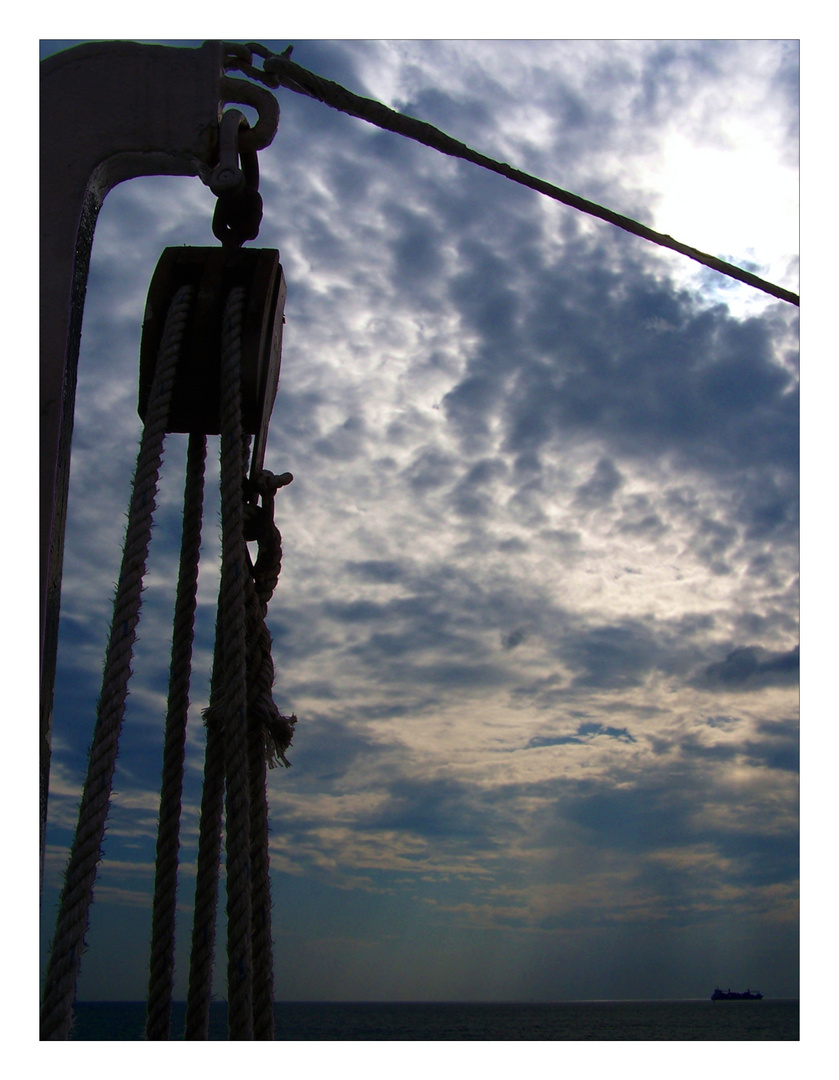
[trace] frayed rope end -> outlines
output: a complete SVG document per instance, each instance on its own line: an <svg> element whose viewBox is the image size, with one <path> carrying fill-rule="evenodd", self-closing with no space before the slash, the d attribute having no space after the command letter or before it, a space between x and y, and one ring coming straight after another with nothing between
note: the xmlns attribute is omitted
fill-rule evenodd
<svg viewBox="0 0 839 1080"><path fill-rule="evenodd" d="M289 717L284 716L278 712L272 718L264 720L264 725L266 740L267 759L269 768L273 768L282 763L284 767L288 768L292 765L285 756L285 751L291 746L294 733L294 726L297 722L297 717L293 714Z"/></svg>

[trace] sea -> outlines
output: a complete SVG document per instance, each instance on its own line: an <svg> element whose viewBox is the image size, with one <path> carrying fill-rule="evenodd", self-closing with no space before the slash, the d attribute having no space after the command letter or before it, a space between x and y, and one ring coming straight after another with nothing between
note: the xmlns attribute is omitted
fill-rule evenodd
<svg viewBox="0 0 839 1080"><path fill-rule="evenodd" d="M667 1001L585 1001L554 1003L276 1002L276 1041L511 1041L799 1041L799 999L715 1002L704 999ZM76 1002L72 1041L144 1041L145 1002ZM228 1040L226 1002L211 1004L209 1040ZM185 1002L172 1004L171 1040L182 1040L186 1010Z"/></svg>

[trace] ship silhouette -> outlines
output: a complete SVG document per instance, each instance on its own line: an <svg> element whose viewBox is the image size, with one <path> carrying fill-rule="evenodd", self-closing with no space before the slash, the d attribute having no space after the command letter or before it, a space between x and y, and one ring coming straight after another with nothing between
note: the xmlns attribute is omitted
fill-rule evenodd
<svg viewBox="0 0 839 1080"><path fill-rule="evenodd" d="M711 997L711 1001L730 1000L761 1000L764 996L759 992L751 992L748 988L744 993L733 991L729 988L727 991L723 991L718 987L716 987Z"/></svg>

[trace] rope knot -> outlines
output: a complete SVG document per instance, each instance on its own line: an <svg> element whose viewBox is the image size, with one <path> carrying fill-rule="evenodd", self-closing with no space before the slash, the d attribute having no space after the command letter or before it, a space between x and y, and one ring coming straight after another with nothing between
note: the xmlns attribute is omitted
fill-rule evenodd
<svg viewBox="0 0 839 1080"><path fill-rule="evenodd" d="M266 624L268 603L276 586L281 569L282 557L282 537L274 521L274 495L278 489L290 483L293 478L290 473L276 474L264 469L245 481L245 495L247 499L260 500L261 505L252 500L245 503L243 526L245 540L257 543L257 556L255 562L248 561L254 588L248 599L247 624L248 712L249 724L263 732L268 766L272 769L281 763L286 767L291 767L285 753L291 745L297 716L282 716L273 700L272 691L275 673L271 649L272 641Z"/></svg>
<svg viewBox="0 0 839 1080"><path fill-rule="evenodd" d="M281 474L275 474L265 469L261 469L249 482L257 493L263 495L272 495L280 488L289 485L293 480L293 475L289 472L285 472Z"/></svg>

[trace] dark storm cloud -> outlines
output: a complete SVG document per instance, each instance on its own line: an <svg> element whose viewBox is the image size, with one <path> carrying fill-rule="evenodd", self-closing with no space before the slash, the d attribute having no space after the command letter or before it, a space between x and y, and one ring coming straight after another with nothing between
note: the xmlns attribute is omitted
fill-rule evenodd
<svg viewBox="0 0 839 1080"><path fill-rule="evenodd" d="M296 789L312 791L322 790L324 784L336 782L350 774L365 761L369 762L376 752L376 743L357 725L351 724L352 717L310 713L305 716L305 735L302 730L290 753L294 769L294 784Z"/></svg>
<svg viewBox="0 0 839 1080"><path fill-rule="evenodd" d="M631 690L655 674L708 689L790 685L790 666L797 654L763 657L752 649L723 663L710 661L706 639L715 624L712 615L691 613L674 619L625 619L608 622L582 619L550 603L544 596L516 593L502 578L491 588L462 571L458 574L442 571L431 577L407 559L354 561L346 566L351 577L375 590L355 600L326 600L304 620L294 651L299 656L301 647L316 651L323 647L323 633L305 634L305 624L340 624L349 631L345 653L362 662L380 684L403 685L411 678L439 688L478 686L507 686L515 697L528 699L542 708L554 708L561 700L596 690ZM537 642L566 671L532 680L515 663L516 650L526 642ZM494 652L484 632L494 627L502 652ZM428 662L439 651L447 655L446 662ZM398 586L396 594L381 595L379 588ZM698 657L709 657L696 676Z"/></svg>
<svg viewBox="0 0 839 1080"><path fill-rule="evenodd" d="M598 847L619 849L624 852L642 852L684 843L693 831L689 824L694 810L689 798L658 779L624 788L595 787L584 782L578 785L574 798L565 801L560 811L563 819L591 834L593 843Z"/></svg>
<svg viewBox="0 0 839 1080"><path fill-rule="evenodd" d="M723 660L711 664L704 668L695 680L695 684L706 689L749 692L772 686L797 686L799 675L799 646L787 652L776 653L766 649L752 646L743 646L733 650Z"/></svg>
<svg viewBox="0 0 839 1080"><path fill-rule="evenodd" d="M350 416L344 421L330 430L324 437L316 440L312 444L313 450L329 459L339 459L343 462L351 461L365 455L367 450L366 439L367 434L364 423L358 416Z"/></svg>
<svg viewBox="0 0 839 1080"><path fill-rule="evenodd" d="M623 482L623 477L610 458L602 458L598 461L592 477L576 489L575 500L580 505L588 508L600 506L609 502Z"/></svg>
<svg viewBox="0 0 839 1080"><path fill-rule="evenodd" d="M401 206L391 204L384 209L390 225L398 230L398 237L393 249L395 263L394 272L401 283L411 283L416 287L437 276L443 267L440 245L442 237L437 234L434 218L427 214L419 215Z"/></svg>
<svg viewBox="0 0 839 1080"><path fill-rule="evenodd" d="M381 806L361 820L361 827L369 829L398 828L429 837L442 837L457 841L467 840L493 846L493 830L489 826L492 795L473 785L448 777L439 777L429 780L414 776L400 776L390 784L388 796Z"/></svg>
<svg viewBox="0 0 839 1080"><path fill-rule="evenodd" d="M797 773L799 769L799 734L797 722L764 722L758 725L760 741L749 739L708 744L697 738L686 738L680 745L680 752L689 758L699 758L710 761L723 762L738 760L747 762L752 766ZM727 727L717 723L710 726Z"/></svg>
<svg viewBox="0 0 839 1080"><path fill-rule="evenodd" d="M296 389L290 379L281 376L275 408L283 417L282 444L287 453L295 447L309 442L313 435L318 435L324 430L319 414L320 410L327 400L327 395L323 392L311 388L304 390ZM288 494L294 496L291 489Z"/></svg>
<svg viewBox="0 0 839 1080"><path fill-rule="evenodd" d="M502 635L501 643L504 650L513 650L526 641L529 635L529 631L527 627L518 627L508 633Z"/></svg>
<svg viewBox="0 0 839 1080"><path fill-rule="evenodd" d="M345 564L346 570L352 575L364 580L368 580L376 583L393 584L401 580L406 575L406 566L394 560L365 560L358 562L349 562Z"/></svg>
<svg viewBox="0 0 839 1080"><path fill-rule="evenodd" d="M698 310L690 297L649 274L636 241L616 234L568 244L548 264L523 207L506 205L508 211L490 239L461 226L458 247L461 269L451 281L451 295L477 341L462 381L445 397L445 409L465 440L485 431L487 414L499 408L506 429L508 449L521 452L567 433L590 435L623 454L644 455L676 450L708 469L727 468L727 454L764 465L768 459L793 468L797 451L797 400L789 377L775 364L772 348L778 313L740 322L729 317L725 309ZM454 227L458 198L443 191L436 209ZM666 334L651 329L659 324L670 328Z"/></svg>
<svg viewBox="0 0 839 1080"><path fill-rule="evenodd" d="M495 124L493 109L489 108L480 90L489 96L500 93L502 100L509 102L509 93L502 88L486 73L477 71L475 89L479 93L466 95L452 95L433 88L424 89L411 99L402 101L398 106L400 110L416 117L421 117L431 124L444 125L469 133L470 138L480 138L484 133L492 132Z"/></svg>
<svg viewBox="0 0 839 1080"><path fill-rule="evenodd" d="M623 534L655 539L670 528L662 519L656 511L650 498L644 495L634 495L624 502L620 519L616 523L616 529Z"/></svg>
<svg viewBox="0 0 839 1080"><path fill-rule="evenodd" d="M335 621L350 630L347 652L364 663L380 682L404 681L409 675L439 686L500 685L508 685L516 696L531 697L547 709L568 693L577 695L592 690L619 690L639 686L652 674L664 674L678 680L686 679L705 650L704 639L714 622L709 615L687 615L671 620L625 619L608 623L581 619L537 594L524 595L502 579L489 587L468 574L441 570L432 578L406 560L365 560L347 565L351 576L376 588L399 585L398 594L383 596L376 591L352 601L326 600L319 608L320 620ZM515 650L527 641L539 641L571 677L552 676L532 683L516 666ZM496 629L502 653L492 651L484 631ZM448 655L447 663L428 663L428 658L440 650ZM312 650L322 647L320 634L309 639Z"/></svg>
<svg viewBox="0 0 839 1080"><path fill-rule="evenodd" d="M453 455L441 451L435 448L423 448L418 453L410 465L404 472L404 477L416 494L421 495L430 490L439 488L451 482L457 474L457 458Z"/></svg>
<svg viewBox="0 0 839 1080"><path fill-rule="evenodd" d="M623 623L577 628L562 641L558 651L562 660L576 672L571 683L572 688L594 687L614 689L638 686L650 671L667 662L665 658L669 650L663 638L657 637L653 631L641 623L627 621Z"/></svg>
<svg viewBox="0 0 839 1080"><path fill-rule="evenodd" d="M616 775L613 785L584 779L543 782L517 789L516 794L541 792L545 798L544 840L558 842L564 830L585 832L590 853L595 863L608 852L632 859L665 851L675 857L668 872L669 884L663 883L656 865L667 865L670 857L633 863L640 880L655 882L662 916L669 908L667 893L685 890L683 857L689 864L695 847L705 847L723 862L713 867L698 863L700 871L735 886L793 880L797 877L797 823L794 818L786 822L776 821L771 832L765 829L764 805L754 799L757 790L734 800L722 781L719 766L733 760L738 752L729 753L727 747L708 747L703 754L694 742L663 768L654 772ZM746 743L738 749L746 757L754 748ZM786 770L786 763L769 766Z"/></svg>
<svg viewBox="0 0 839 1080"><path fill-rule="evenodd" d="M693 314L689 301L679 316L680 329L663 338L643 329L642 320L663 309L672 321L671 295L662 298L663 286L644 281L644 273L637 268L623 287L614 278L599 299L598 307L612 307L612 317L604 321L612 328L622 327L620 334L602 333L600 320L581 320L582 311L590 311L594 297L574 297L570 277L557 284L555 296L541 298L545 311L556 310L553 342L545 343L553 360L523 365L514 383L511 406L507 415L508 444L516 450L520 442L554 438L567 432L587 435L625 455L655 455L664 451L689 456L692 464L718 473L730 470L734 463L795 468L795 441L785 437L791 423L795 427L795 397L784 396L792 388L788 376L772 362L770 328L756 320L746 333L722 311ZM579 314L568 311L579 303Z"/></svg>
<svg viewBox="0 0 839 1080"><path fill-rule="evenodd" d="M442 695L455 690L497 686L510 681L512 675L496 662L493 652L479 636L485 626L484 609L491 606L491 599L484 598L474 612L464 611L457 597L462 595L464 584L449 580L442 573L437 583L426 583L421 592L396 596L386 600L326 601L321 608L320 620L336 621L345 628L347 639L344 651L355 665L361 664L374 685L392 687L394 692L419 700L432 690Z"/></svg>
<svg viewBox="0 0 839 1080"><path fill-rule="evenodd" d="M506 476L509 469L505 462L497 458L482 458L475 463L452 490L448 497L452 508L459 514L468 518L488 518L493 516L495 509L492 496L491 487L493 482Z"/></svg>
<svg viewBox="0 0 839 1080"><path fill-rule="evenodd" d="M731 43L704 42L662 41L654 45L646 61L640 83L640 89L635 99L634 110L638 119L645 123L664 119L668 113L689 101L697 78L720 71L725 54L731 47Z"/></svg>
<svg viewBox="0 0 839 1080"><path fill-rule="evenodd" d="M536 464L546 451L558 452L573 440L583 439L607 451L576 495L581 506L594 506L616 495L622 475L614 460L656 462L666 458L713 482L733 501L726 520L697 519L695 549L716 574L730 573L730 553L739 540L796 539L798 515L798 391L789 373L776 362L773 343L778 331L777 312L738 323L721 308L701 312L688 297L649 277L639 264L625 266L622 274L602 266L602 249L591 248L569 254L537 277L538 284L526 294L515 289L515 261L507 263L506 286L499 285L485 255L472 264L475 281L493 278L479 303L470 304L466 282L458 288L463 309L479 339L462 379L444 398L443 406L468 455L485 453L489 431L499 422L505 434L503 452ZM667 527L653 506L624 522L624 528L656 535ZM520 478L520 499L538 513L538 481ZM644 328L649 318L663 318L675 329L663 336Z"/></svg>
<svg viewBox="0 0 839 1080"><path fill-rule="evenodd" d="M692 538L692 549L715 574L727 574L731 572L731 568L725 557L738 538L738 532L735 526L704 516L699 522Z"/></svg>

